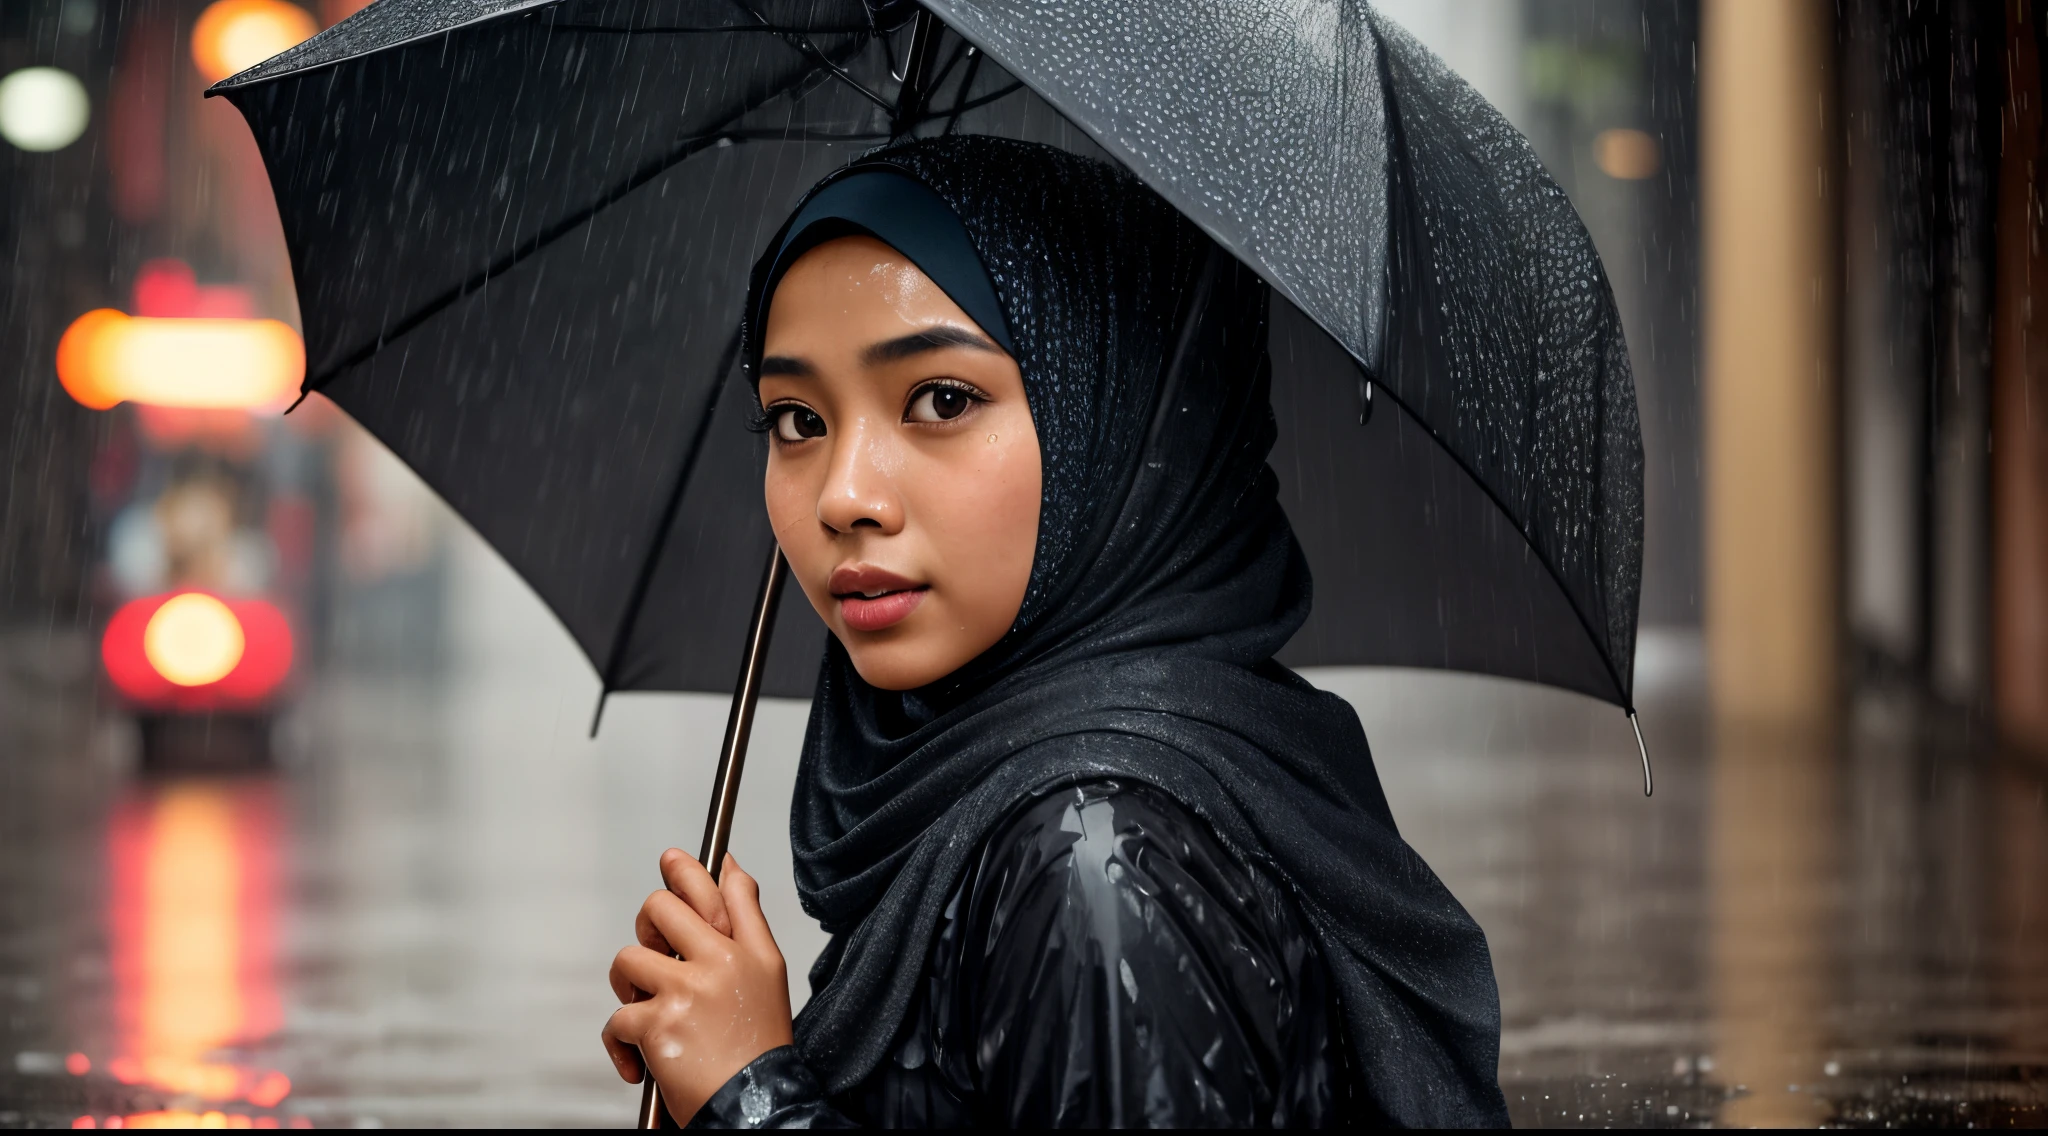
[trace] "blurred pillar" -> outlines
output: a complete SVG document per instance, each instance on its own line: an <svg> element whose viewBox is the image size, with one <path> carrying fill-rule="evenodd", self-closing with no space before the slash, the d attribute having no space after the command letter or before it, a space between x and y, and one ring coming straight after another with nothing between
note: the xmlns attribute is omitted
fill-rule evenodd
<svg viewBox="0 0 2048 1136"><path fill-rule="evenodd" d="M1994 243L1996 168L1999 139L1995 114L2009 81L1999 57L2006 30L1998 5L1979 2L1933 6L1935 51L1930 68L1939 134L1930 140L1941 178L1933 201L1940 212L1933 220L1935 263L1933 433L1930 439L1928 680L1931 691L1954 707L1982 708L1988 679L1989 488L1990 326L1996 254Z"/></svg>
<svg viewBox="0 0 2048 1136"><path fill-rule="evenodd" d="M1716 1079L1739 1092L1718 1118L1729 1125L1811 1126L1826 1118L1824 1102L1800 1089L1820 1079L1830 967L1829 898L1836 836L1836 777L1830 740L1837 701L1839 659L1837 225L1832 138L1831 5L1826 0L1709 0L1703 6L1700 57L1705 564L1705 625L1715 742L1709 840Z"/></svg>
<svg viewBox="0 0 2048 1136"><path fill-rule="evenodd" d="M1718 717L1806 732L1825 728L1834 715L1838 680L1837 421L1833 180L1828 128L1828 6L1820 0L1712 0L1703 11L1701 70L1706 547L1706 627L1712 700Z"/></svg>
<svg viewBox="0 0 2048 1136"><path fill-rule="evenodd" d="M1894 695L1919 686L1954 708L1983 704L1989 681L1989 430L1995 198L2000 106L2005 102L2004 18L1996 4L1900 5L1889 0L1842 0L1839 10L1843 72L1844 324L1846 608L1863 682Z"/></svg>
<svg viewBox="0 0 2048 1136"><path fill-rule="evenodd" d="M1926 653L1926 514L1931 358L1928 214L1935 208L1934 161L1924 137L1934 116L1922 81L1926 68L1899 65L1900 41L1913 33L1890 0L1846 0L1841 13L1843 265L1842 337L1845 619L1866 679L1918 674Z"/></svg>
<svg viewBox="0 0 2048 1136"><path fill-rule="evenodd" d="M2044 152L2040 0L2009 5L2006 44L2009 96L2005 101L1997 209L1997 272L1993 340L1993 616L1994 694L2000 729L2010 741L2048 755L2048 334L2036 307L2048 299L2048 254L2044 254L2044 210L2048 202L2038 171Z"/></svg>

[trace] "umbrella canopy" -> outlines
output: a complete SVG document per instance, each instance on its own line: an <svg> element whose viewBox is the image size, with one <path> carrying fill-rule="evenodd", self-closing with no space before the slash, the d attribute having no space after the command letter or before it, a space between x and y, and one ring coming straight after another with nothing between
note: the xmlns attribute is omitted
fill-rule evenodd
<svg viewBox="0 0 2048 1136"><path fill-rule="evenodd" d="M963 131L1027 138L1122 163L1272 284L1276 473L1318 587L1312 618L1281 657L1292 665L1379 664L1457 668L1559 685L1629 707L1641 552L1641 453L1633 387L1618 316L1589 236L1524 139L1428 51L1358 0L923 0L936 25L902 0L380 0L337 26L215 87L246 115L268 165L292 257L309 353L306 388L331 398L398 453L511 563L557 614L613 690L729 690L770 537L761 494L764 442L743 429L750 393L735 361L750 264L811 183L889 137ZM783 605L766 671L768 694L809 695L825 630L804 604Z"/></svg>

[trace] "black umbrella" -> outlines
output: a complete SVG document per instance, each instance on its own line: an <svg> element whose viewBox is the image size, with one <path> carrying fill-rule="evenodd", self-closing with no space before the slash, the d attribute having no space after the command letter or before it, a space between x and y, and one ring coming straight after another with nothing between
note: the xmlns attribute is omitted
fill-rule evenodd
<svg viewBox="0 0 2048 1136"><path fill-rule="evenodd" d="M1522 136L1425 48L1356 0L830 0L380 0L345 22L215 87L246 115L268 166L290 248L308 346L308 380L390 446L482 534L550 605L614 691L726 689L733 650L748 644L727 754L742 750L752 691L807 696L825 631L805 604L777 608L761 482L765 448L741 427L750 395L736 365L737 327L751 263L805 189L826 172L888 138L956 131L1026 138L1121 162L1273 285L1274 404L1282 431L1272 463L1318 587L1313 615L1282 662L1446 667L1532 680L1601 697L1629 711L1641 553L1641 450L1633 387L1619 319L1591 239ZM738 779L720 776L725 817Z"/></svg>

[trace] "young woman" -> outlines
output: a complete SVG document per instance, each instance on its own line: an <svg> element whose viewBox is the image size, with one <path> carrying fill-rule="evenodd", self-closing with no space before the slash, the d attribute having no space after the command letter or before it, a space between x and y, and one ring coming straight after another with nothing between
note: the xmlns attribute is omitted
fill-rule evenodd
<svg viewBox="0 0 2048 1136"><path fill-rule="evenodd" d="M1395 830L1354 711L1272 661L1310 610L1310 575L1275 496L1263 284L1153 193L1110 167L1028 144L964 136L908 144L867 156L815 188L760 261L749 301L749 359L770 446L766 506L795 578L832 633L816 691L791 820L798 886L805 906L834 937L812 972L813 999L792 1023L784 969L749 877L728 860L722 885L675 849L611 973L623 1005L604 1029L608 1051L628 1082L651 1068L673 1115L701 1127L1461 1125L1505 1123L1497 1082L1498 1000L1483 934Z"/></svg>

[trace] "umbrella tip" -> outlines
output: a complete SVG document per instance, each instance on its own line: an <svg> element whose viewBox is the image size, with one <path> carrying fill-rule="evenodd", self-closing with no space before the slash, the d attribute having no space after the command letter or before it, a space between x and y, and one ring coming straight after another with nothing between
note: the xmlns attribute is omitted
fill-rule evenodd
<svg viewBox="0 0 2048 1136"><path fill-rule="evenodd" d="M589 739L596 739L610 690L606 688L601 691L589 729Z"/></svg>
<svg viewBox="0 0 2048 1136"><path fill-rule="evenodd" d="M1643 777L1643 791L1646 798L1653 795L1653 778L1651 762L1635 710L1631 709L1626 713L1635 735L1641 757Z"/></svg>
<svg viewBox="0 0 2048 1136"><path fill-rule="evenodd" d="M288 415L295 410L304 402L311 392L311 387L304 387L291 404L285 409L283 413Z"/></svg>

